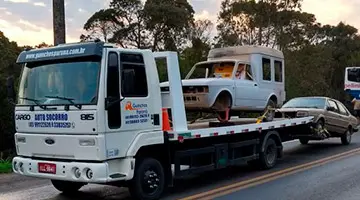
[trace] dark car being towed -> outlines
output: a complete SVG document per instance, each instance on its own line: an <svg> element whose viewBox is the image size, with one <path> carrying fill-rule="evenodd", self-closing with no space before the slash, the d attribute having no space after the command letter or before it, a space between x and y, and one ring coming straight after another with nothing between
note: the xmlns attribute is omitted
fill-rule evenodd
<svg viewBox="0 0 360 200"><path fill-rule="evenodd" d="M353 133L357 131L357 120L341 102L337 100L331 98L325 97L298 97L290 100L286 103L279 109L278 109L276 114L278 117L280 113L280 115L285 118L292 118L310 116L314 116L314 120L315 126L319 130L324 130L321 135L317 135L312 137L305 136L303 137L299 137L302 144L307 144L309 140L323 139L327 137L340 137L343 144L349 144L351 141L351 137Z"/></svg>

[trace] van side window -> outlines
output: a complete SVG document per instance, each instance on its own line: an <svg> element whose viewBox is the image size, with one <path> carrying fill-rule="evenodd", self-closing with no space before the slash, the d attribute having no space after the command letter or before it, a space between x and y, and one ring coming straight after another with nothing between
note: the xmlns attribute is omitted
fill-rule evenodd
<svg viewBox="0 0 360 200"><path fill-rule="evenodd" d="M247 80L249 80L253 81L254 79L253 78L251 65L247 64L246 65L246 76Z"/></svg>
<svg viewBox="0 0 360 200"><path fill-rule="evenodd" d="M144 97L148 96L148 88L146 74L145 66L142 54L134 53L122 53L120 54L121 66L121 88L122 96L125 97Z"/></svg>
<svg viewBox="0 0 360 200"><path fill-rule="evenodd" d="M270 81L271 81L271 68L270 59L264 58L262 58L262 68L263 80Z"/></svg>
<svg viewBox="0 0 360 200"><path fill-rule="evenodd" d="M274 61L275 75L275 81L278 82L283 82L282 66L282 62L277 60Z"/></svg>

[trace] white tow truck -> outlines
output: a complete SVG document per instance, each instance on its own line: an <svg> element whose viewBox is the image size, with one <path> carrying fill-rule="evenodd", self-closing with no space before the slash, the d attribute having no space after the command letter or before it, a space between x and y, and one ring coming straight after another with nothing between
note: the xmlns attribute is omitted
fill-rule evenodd
<svg viewBox="0 0 360 200"><path fill-rule="evenodd" d="M225 123L215 121L187 124L177 52L153 52L149 50L125 49L99 41L59 45L54 47L22 51L16 62L23 66L19 88L16 96L13 79L8 79L7 87L9 100L15 104L15 120L16 128L15 139L17 155L12 162L14 172L26 176L50 179L55 188L65 193L75 192L88 183L105 184L128 187L133 198L140 199L159 199L166 188L173 186L173 180L190 174L213 170L250 162L264 168L271 168L282 155L282 142L295 139L297 135L312 134L312 117L285 119L278 118L270 122L256 122L256 120L231 120ZM169 105L163 106L156 59L166 59L170 93L168 97ZM167 110L171 110L172 127L169 128Z"/></svg>

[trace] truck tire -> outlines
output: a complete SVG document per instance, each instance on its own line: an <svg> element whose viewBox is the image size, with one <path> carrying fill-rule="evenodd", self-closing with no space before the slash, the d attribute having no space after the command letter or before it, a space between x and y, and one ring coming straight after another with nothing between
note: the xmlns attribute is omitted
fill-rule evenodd
<svg viewBox="0 0 360 200"><path fill-rule="evenodd" d="M341 141L343 145L349 145L351 143L352 137L352 129L350 126L347 131L341 136Z"/></svg>
<svg viewBox="0 0 360 200"><path fill-rule="evenodd" d="M269 169L275 166L277 162L277 155L278 155L276 143L275 143L274 139L270 138L268 138L265 145L264 152L260 152L259 157L259 162L260 166L259 167L263 169Z"/></svg>
<svg viewBox="0 0 360 200"><path fill-rule="evenodd" d="M51 180L53 186L59 191L66 194L71 194L76 193L79 189L85 185L84 183L74 182L58 180Z"/></svg>
<svg viewBox="0 0 360 200"><path fill-rule="evenodd" d="M129 191L131 195L134 199L149 200L159 199L163 193L165 188L165 176L163 167L159 161L155 159L151 158L140 158L138 162L135 167L134 178L130 181Z"/></svg>

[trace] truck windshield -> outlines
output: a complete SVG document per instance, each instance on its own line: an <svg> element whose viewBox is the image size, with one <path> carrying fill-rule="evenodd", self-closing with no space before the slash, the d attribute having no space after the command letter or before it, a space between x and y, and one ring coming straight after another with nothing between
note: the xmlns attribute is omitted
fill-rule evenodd
<svg viewBox="0 0 360 200"><path fill-rule="evenodd" d="M91 105L97 103L98 83L100 68L100 61L70 61L72 62L38 63L25 64L22 75L19 87L18 100L18 105L57 105L74 104Z"/></svg>
<svg viewBox="0 0 360 200"><path fill-rule="evenodd" d="M187 79L191 79L208 78L231 78L232 76L233 71L235 63L233 62L208 62L210 63L205 63L199 64L194 66L194 71L193 69L192 73L187 75Z"/></svg>

